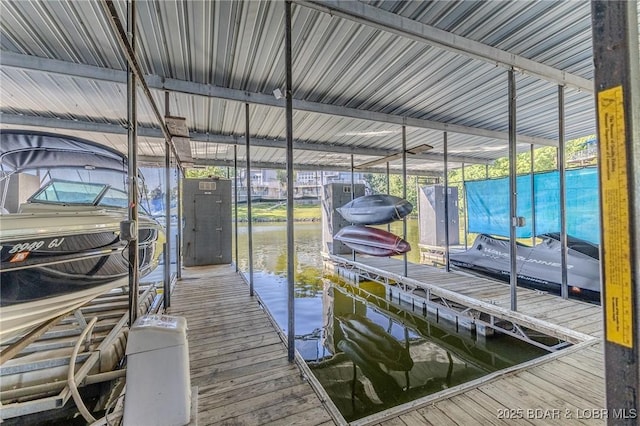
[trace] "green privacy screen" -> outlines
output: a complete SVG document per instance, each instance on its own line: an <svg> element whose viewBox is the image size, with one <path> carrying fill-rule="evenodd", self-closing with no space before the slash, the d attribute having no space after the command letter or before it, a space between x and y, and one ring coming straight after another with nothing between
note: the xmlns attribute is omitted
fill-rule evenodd
<svg viewBox="0 0 640 426"><path fill-rule="evenodd" d="M598 177L597 168L580 168L566 171L566 219L568 235L599 244L600 240ZM469 232L480 233L509 237L509 185L508 178L464 182L467 201ZM559 171L534 174L536 225L536 235L551 232L560 232ZM532 205L530 175L517 176L517 215L526 217L526 226L517 228L517 238L527 238L532 236Z"/></svg>

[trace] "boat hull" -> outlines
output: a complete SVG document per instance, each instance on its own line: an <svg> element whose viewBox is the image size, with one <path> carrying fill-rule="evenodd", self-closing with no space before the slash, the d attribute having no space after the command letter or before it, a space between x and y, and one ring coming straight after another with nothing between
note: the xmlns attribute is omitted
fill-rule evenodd
<svg viewBox="0 0 640 426"><path fill-rule="evenodd" d="M517 263L518 283L524 286L559 293L562 280L561 249L560 242L551 238L546 238L540 243L533 247L517 244ZM450 254L451 265L472 270L506 281L510 280L510 244L508 240L497 239L480 233L470 249L464 252ZM570 291L575 294L587 299L600 300L600 284L599 261L588 255L569 248L567 259L567 280Z"/></svg>
<svg viewBox="0 0 640 426"><path fill-rule="evenodd" d="M371 225L386 224L404 218L413 210L413 206L407 200L387 194L376 194L359 197L353 200L341 207L336 209L346 221L359 225Z"/></svg>
<svg viewBox="0 0 640 426"><path fill-rule="evenodd" d="M341 229L334 237L334 239L340 241L355 251L363 254L380 257L390 256L403 254L411 250L411 246L408 242L396 235L380 229L356 225L352 225Z"/></svg>
<svg viewBox="0 0 640 426"><path fill-rule="evenodd" d="M31 301L27 303L19 303L1 307L2 313L0 335L0 342L5 343L9 340L45 322L70 312L82 306L96 297L115 288L119 287L128 286L128 276L117 280L108 282L100 285L86 286L81 290L68 293L60 294L56 296Z"/></svg>
<svg viewBox="0 0 640 426"><path fill-rule="evenodd" d="M111 289L128 284L129 265L126 250L128 242L120 240L119 222L125 218L117 212L95 210L77 213L72 216L48 213L24 213L0 216L1 241L0 300L0 340L4 341L41 323L75 309L98 295ZM141 218L139 222L139 266L140 276L146 275L158 265L165 234L159 224L148 218ZM40 223L40 228L28 225Z"/></svg>

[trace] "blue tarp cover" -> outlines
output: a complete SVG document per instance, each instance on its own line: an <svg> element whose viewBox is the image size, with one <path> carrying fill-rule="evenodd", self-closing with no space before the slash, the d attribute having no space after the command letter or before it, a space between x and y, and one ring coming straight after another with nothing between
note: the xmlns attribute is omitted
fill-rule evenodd
<svg viewBox="0 0 640 426"><path fill-rule="evenodd" d="M597 167L570 170L566 171L566 214L567 234L596 244L600 242L598 179ZM509 185L508 178L465 182L469 232L480 233L509 237ZM534 174L536 225L536 234L560 231L560 212L559 171ZM526 226L517 228L517 238L528 238L532 236L532 207L530 175L517 176L517 215L525 217Z"/></svg>

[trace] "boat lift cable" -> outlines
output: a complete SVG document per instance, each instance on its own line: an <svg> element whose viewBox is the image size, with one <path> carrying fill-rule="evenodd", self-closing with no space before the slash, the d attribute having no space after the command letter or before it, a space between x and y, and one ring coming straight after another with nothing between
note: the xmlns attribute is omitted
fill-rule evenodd
<svg viewBox="0 0 640 426"><path fill-rule="evenodd" d="M84 419L89 423L93 423L97 421L91 414L84 404L78 390L77 384L75 378L75 366L76 360L80 347L88 334L92 331L99 317L94 316L82 332L77 341L70 358L67 379L68 386L71 392L74 401Z"/></svg>

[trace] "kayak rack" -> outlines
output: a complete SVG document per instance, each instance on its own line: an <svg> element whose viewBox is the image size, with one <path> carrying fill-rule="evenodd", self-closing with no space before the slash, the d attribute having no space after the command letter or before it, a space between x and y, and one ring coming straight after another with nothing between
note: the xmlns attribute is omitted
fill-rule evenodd
<svg viewBox="0 0 640 426"><path fill-rule="evenodd" d="M325 259L339 274L353 280L356 284L361 280L368 280L376 282L384 286L388 300L402 307L410 306L412 310L421 310L425 317L431 316L436 321L450 321L457 329L467 329L479 338L490 337L497 333L508 335L548 351L553 352L574 344L595 339L594 337L498 306L494 304L476 299L424 282L336 255L324 254ZM430 267L422 265L425 269Z"/></svg>

